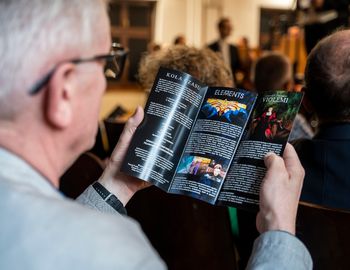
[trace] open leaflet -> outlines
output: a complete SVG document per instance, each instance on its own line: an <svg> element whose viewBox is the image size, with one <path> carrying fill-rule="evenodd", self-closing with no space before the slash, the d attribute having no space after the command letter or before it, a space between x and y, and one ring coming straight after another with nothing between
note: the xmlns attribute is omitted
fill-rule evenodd
<svg viewBox="0 0 350 270"><path fill-rule="evenodd" d="M160 68L147 102L145 109L145 118L137 129L127 152L121 171L127 174L152 183L167 192L172 193L186 195L214 204L250 208L256 208L259 201L259 192L261 181L265 174L266 169L264 165L263 158L266 153L272 151L279 155L282 154L302 99L302 93L281 91L269 92L259 96L255 93L236 88L218 87L208 87L188 74L178 71Z"/></svg>

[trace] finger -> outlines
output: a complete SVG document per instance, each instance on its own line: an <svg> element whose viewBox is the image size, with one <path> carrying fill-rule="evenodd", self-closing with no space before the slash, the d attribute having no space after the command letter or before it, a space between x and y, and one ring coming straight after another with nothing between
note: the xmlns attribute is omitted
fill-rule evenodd
<svg viewBox="0 0 350 270"><path fill-rule="evenodd" d="M257 214L256 219L256 227L259 233L262 233L264 231L263 226L263 219L261 211L260 210Z"/></svg>
<svg viewBox="0 0 350 270"><path fill-rule="evenodd" d="M144 116L144 112L142 108L138 105L134 114L126 123L122 133L116 146L112 154L111 159L112 161L117 162L121 161L124 157L133 135L134 134L136 129L142 121Z"/></svg>
<svg viewBox="0 0 350 270"><path fill-rule="evenodd" d="M264 160L264 162L267 169L268 170L270 170L271 167L280 166L282 166L283 160L273 152L269 152L265 155Z"/></svg>
<svg viewBox="0 0 350 270"><path fill-rule="evenodd" d="M274 181L274 179L277 179L281 177L280 173L281 174L286 173L286 171L283 159L272 152L265 154L264 162L267 169L266 175L265 176L263 180L263 184L266 181Z"/></svg>

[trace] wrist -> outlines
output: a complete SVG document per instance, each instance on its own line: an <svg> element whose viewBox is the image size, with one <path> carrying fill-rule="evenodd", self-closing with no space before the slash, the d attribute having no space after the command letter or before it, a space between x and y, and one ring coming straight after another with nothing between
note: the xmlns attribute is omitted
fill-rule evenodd
<svg viewBox="0 0 350 270"><path fill-rule="evenodd" d="M286 232L292 235L295 235L295 226L288 224L272 224L268 226L266 231L281 231Z"/></svg>
<svg viewBox="0 0 350 270"><path fill-rule="evenodd" d="M269 231L283 231L293 235L295 235L295 221L296 220L292 221L286 218L277 216L272 214L268 215L265 215L264 221L260 231L260 233L263 233Z"/></svg>
<svg viewBox="0 0 350 270"><path fill-rule="evenodd" d="M127 212L124 206L120 200L112 193L107 190L101 183L97 182L96 182L92 184L93 189L95 190L102 199L104 201L116 211L120 213L120 214L127 215Z"/></svg>
<svg viewBox="0 0 350 270"><path fill-rule="evenodd" d="M125 206L131 198L135 193L136 191L131 190L123 181L116 179L112 177L103 177L103 176L97 181L101 184L110 192L116 196L121 202L124 206Z"/></svg>

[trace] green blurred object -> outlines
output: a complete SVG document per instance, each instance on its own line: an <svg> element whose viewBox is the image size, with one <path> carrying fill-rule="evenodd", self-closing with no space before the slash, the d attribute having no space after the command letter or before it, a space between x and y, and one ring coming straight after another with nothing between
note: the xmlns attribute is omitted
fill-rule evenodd
<svg viewBox="0 0 350 270"><path fill-rule="evenodd" d="M238 237L239 235L239 228L237 214L237 209L232 207L228 207L229 215L230 217L231 229L234 237Z"/></svg>

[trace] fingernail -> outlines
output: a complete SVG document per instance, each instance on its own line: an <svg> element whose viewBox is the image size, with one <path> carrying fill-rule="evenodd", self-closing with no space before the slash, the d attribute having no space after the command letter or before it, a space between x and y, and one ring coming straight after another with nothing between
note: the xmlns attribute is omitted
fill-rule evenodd
<svg viewBox="0 0 350 270"><path fill-rule="evenodd" d="M267 158L271 156L276 155L274 152L269 152L265 154L265 158Z"/></svg>

